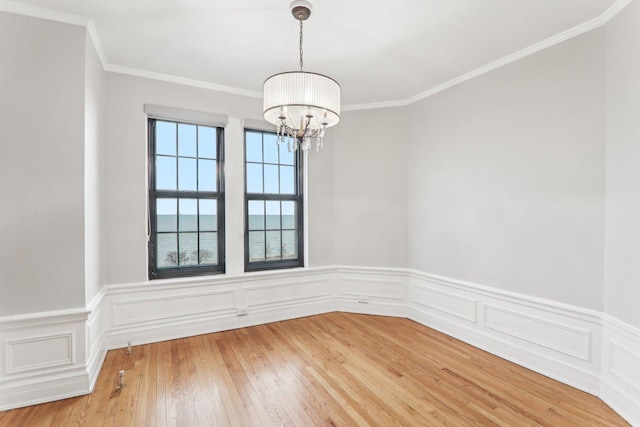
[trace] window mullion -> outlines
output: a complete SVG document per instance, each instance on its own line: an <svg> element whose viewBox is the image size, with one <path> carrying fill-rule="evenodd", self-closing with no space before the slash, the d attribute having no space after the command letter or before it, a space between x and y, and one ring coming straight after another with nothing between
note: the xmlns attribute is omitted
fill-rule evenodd
<svg viewBox="0 0 640 427"><path fill-rule="evenodd" d="M267 261L267 218L266 201L263 201L263 228L264 248L264 260Z"/></svg>
<svg viewBox="0 0 640 427"><path fill-rule="evenodd" d="M282 261L284 252L283 248L284 244L283 235L283 218L282 205L282 201L280 201L280 214L279 218L280 224L280 258Z"/></svg>
<svg viewBox="0 0 640 427"><path fill-rule="evenodd" d="M263 134L261 139L262 159L262 165L261 169L262 173L262 193L265 193L265 168L264 149L264 134Z"/></svg>
<svg viewBox="0 0 640 427"><path fill-rule="evenodd" d="M176 178L175 176L176 191L180 190L179 189L179 172L180 174L179 165L179 142L178 138L179 134L178 130L178 126L176 123L175 129L176 127L175 138L175 146L176 160L175 158L176 166Z"/></svg>

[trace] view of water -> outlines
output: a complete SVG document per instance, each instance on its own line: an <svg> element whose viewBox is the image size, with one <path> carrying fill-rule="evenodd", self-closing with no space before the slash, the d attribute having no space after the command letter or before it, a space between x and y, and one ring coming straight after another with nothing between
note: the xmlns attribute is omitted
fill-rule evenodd
<svg viewBox="0 0 640 427"><path fill-rule="evenodd" d="M198 233L198 215L157 215L158 236L157 249L158 268L195 265L214 265L219 263L218 254L218 244L217 219L216 215L200 215L200 233ZM297 234L295 230L295 215L249 215L249 245L250 261L258 261L286 259L295 259L297 255ZM282 218L282 231L280 222Z"/></svg>

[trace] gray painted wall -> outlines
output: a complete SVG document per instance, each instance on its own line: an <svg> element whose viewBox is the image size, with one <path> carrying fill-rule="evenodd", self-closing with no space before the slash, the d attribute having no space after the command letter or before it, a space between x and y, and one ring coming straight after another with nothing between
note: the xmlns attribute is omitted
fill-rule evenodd
<svg viewBox="0 0 640 427"><path fill-rule="evenodd" d="M398 108L347 112L343 113L341 123L332 131L330 143L334 146L333 191L335 264L342 265L407 268L407 173L408 119L405 109Z"/></svg>
<svg viewBox="0 0 640 427"><path fill-rule="evenodd" d="M640 116L640 3L633 2L605 26L606 65L606 204L605 279L604 306L606 313L640 328Z"/></svg>
<svg viewBox="0 0 640 427"><path fill-rule="evenodd" d="M147 117L143 109L145 103L228 115L237 120L225 134L225 146L227 161L225 165L227 193L243 192L242 182L231 177L242 178L242 150L243 138L240 118L261 119L261 100L226 94L164 82L111 73L107 73L107 143L104 149L105 193L104 225L105 241L105 284L114 284L147 281L147 176L146 172L147 154ZM227 271L231 273L241 273L243 264L242 240L242 198L226 200L227 216L232 222L227 221L227 242L235 242L226 255L228 260Z"/></svg>
<svg viewBox="0 0 640 427"><path fill-rule="evenodd" d="M85 303L84 284L85 263L84 254L84 78L85 28L0 12L0 151L0 261L0 316L82 307Z"/></svg>
<svg viewBox="0 0 640 427"><path fill-rule="evenodd" d="M634 2L605 26L404 108L344 112L341 124L329 131L324 151L309 154L309 264L315 266L339 264L410 268L599 310L640 327L640 317L634 303L640 299L638 256L640 251L639 213L640 135L639 30L640 7ZM83 28L0 12L0 57L4 59L0 74L3 96L0 100L0 197L4 203L0 215L0 316L85 306L104 284L146 281L146 130L143 103L229 114L230 118L226 174L241 192L242 118L261 119L261 100L104 72ZM229 273L242 273L241 196L229 198ZM29 268L35 259L41 268Z"/></svg>
<svg viewBox="0 0 640 427"><path fill-rule="evenodd" d="M227 274L242 274L244 269L243 228L243 173L243 136L242 119L262 120L262 100L227 94L169 83L111 73L107 73L108 106L107 111L107 143L104 149L105 191L104 227L105 239L105 284L112 284L147 281L147 213L146 166L147 158L146 116L143 110L144 103L229 115L229 123L225 135L225 161L227 266ZM325 149L319 153L309 153L308 181L309 191L309 264L315 266L331 264L334 259L333 234L333 150L336 143L334 136L328 136Z"/></svg>
<svg viewBox="0 0 640 427"><path fill-rule="evenodd" d="M452 88L411 106L412 124L408 155L409 185L409 266L414 269L597 310L602 309L604 194L604 72L603 31L598 29Z"/></svg>
<svg viewBox="0 0 640 427"><path fill-rule="evenodd" d="M335 230L334 194L335 168L334 153L339 142L333 132L336 128L330 128L326 134L324 147L320 152L310 151L308 155L307 167L308 171L308 190L306 196L308 200L308 240L310 245L309 250L309 266L336 265L335 248L336 233L329 230Z"/></svg>
<svg viewBox="0 0 640 427"><path fill-rule="evenodd" d="M106 81L105 74L91 39L87 32L85 46L85 107L84 146L85 150L84 167L84 197L85 239L85 303L88 304L99 292L103 284L102 273L103 240L102 229L103 189L101 163L105 135L106 115Z"/></svg>

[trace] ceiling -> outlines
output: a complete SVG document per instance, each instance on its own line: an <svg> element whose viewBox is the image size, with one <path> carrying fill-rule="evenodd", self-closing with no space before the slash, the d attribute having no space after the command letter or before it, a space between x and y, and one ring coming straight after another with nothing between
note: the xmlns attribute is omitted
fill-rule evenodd
<svg viewBox="0 0 640 427"><path fill-rule="evenodd" d="M304 26L304 70L326 74L337 80L342 86L342 104L353 109L387 105L402 105L507 62L602 24L629 1L621 0L417 0L371 1L337 0L312 0L313 13ZM81 17L91 19L107 70L179 81L261 98L262 84L267 77L278 72L298 69L298 24L290 14L288 0L21 0L9 2L0 0L27 14L45 16L50 12L61 20Z"/></svg>

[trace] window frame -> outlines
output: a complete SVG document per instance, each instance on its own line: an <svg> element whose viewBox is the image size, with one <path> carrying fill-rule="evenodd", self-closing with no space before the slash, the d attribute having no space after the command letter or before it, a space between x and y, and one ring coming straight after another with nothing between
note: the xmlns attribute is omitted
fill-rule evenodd
<svg viewBox="0 0 640 427"><path fill-rule="evenodd" d="M304 237L304 152L300 149L296 150L294 155L295 163L295 194L257 193L248 193L247 172L247 132L259 133L263 135L268 134L276 136L276 132L252 127L244 127L243 134L244 212L244 271L249 272L296 268L304 267L305 259L304 249L305 245ZM293 259L249 262L249 201L257 201L295 201L296 208L297 259ZM264 135L263 137L263 155L264 157ZM265 164L263 157L263 165Z"/></svg>
<svg viewBox="0 0 640 427"><path fill-rule="evenodd" d="M225 213L224 138L225 130L223 126L186 120L154 117L148 117L147 121L148 141L148 212L149 235L148 240L148 280L201 276L205 275L224 274L226 265L225 250ZM217 200L217 229L218 263L214 265L207 265L166 268L158 268L156 247L158 235L157 225L157 200L164 198L210 200ZM160 190L156 189L156 137L155 126L158 121L163 122L176 123L176 132L179 124L183 124L209 127L216 130L216 176L218 183L217 191L183 190ZM180 157L177 151L175 157ZM199 224L197 233L200 233Z"/></svg>

